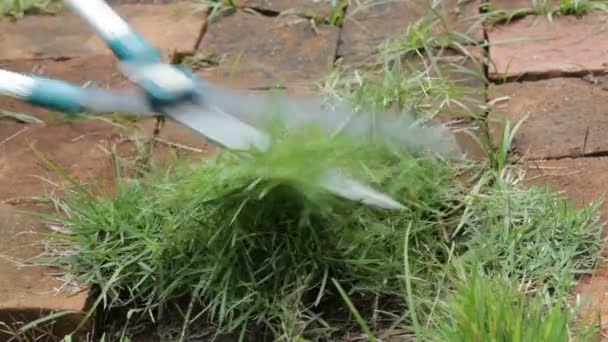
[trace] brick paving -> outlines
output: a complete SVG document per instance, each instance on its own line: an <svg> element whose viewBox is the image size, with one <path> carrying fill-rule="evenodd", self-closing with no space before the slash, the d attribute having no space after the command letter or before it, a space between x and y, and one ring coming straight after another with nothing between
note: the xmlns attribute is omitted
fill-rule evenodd
<svg viewBox="0 0 608 342"><path fill-rule="evenodd" d="M497 105L488 117L492 135L497 138L500 127L495 121L505 118L515 121L527 116L514 144L515 153L527 156L528 184L546 183L582 204L594 201L608 187L602 172L607 166L608 141L602 133L607 129L608 87L604 76L608 63L608 28L605 14L593 13L580 17L555 17L552 25L544 17L531 14L506 24L485 28L476 24L482 5L482 0L450 1L439 8L450 31L469 34L471 40L459 41L471 50L474 60L450 50L440 59L440 65L459 64L483 77L466 74L449 74L448 79L458 79L473 90L465 104L474 115L485 116L485 108L475 105L489 101ZM406 27L425 16L424 5L410 1L370 5L368 0L357 1L346 8L344 24L340 26L329 25L320 19L329 17L333 10L326 0L235 0L237 8L210 19L208 8L185 1L119 0L109 2L162 51L168 61L191 55L196 59L217 58L217 62L198 65L195 72L209 81L238 88L265 90L279 85L294 93L310 93L314 82L322 77L337 60L351 65L367 60L377 45L404 32ZM32 143L76 177L90 184L111 184L113 176L109 151L116 149L126 157L132 157L133 147L126 137L135 132L156 142L158 160L166 159L173 150L198 158L212 148L205 140L188 129L167 121L154 136L156 121L147 119L130 129L121 129L99 121L69 122L53 121L53 113L1 97L0 109L26 113L45 121L38 124L0 120L0 254L18 257L30 257L39 251L28 248L39 239L36 234L46 230L44 222L15 213L19 209L29 208L37 203L26 198L58 190L53 184L60 181L36 159L29 148ZM16 22L0 18L0 67L21 72L28 72L83 83L89 81L102 86L123 87L128 85L108 50L79 19L64 11L55 16L28 16ZM76 295L56 290L61 284L49 275L52 270L42 267L21 271L16 264L0 259L0 274L9 274L0 281L0 321L8 317L35 318L35 312L67 309L82 313L87 308L87 290ZM587 279L577 289L578 293L595 295L594 303L604 295L592 292L608 285L608 271L599 270L595 278ZM527 1L489 0L491 9L519 9L529 6ZM470 158L482 158L482 153L466 135L458 134L458 141L471 151ZM458 131L469 129L472 123L465 115L454 127ZM61 329L72 329L76 320L73 316L59 322ZM490 45L487 51L473 45L488 38ZM445 122L455 119L442 112L438 117ZM608 309L602 307L602 314L608 318ZM484 77L493 81L487 87Z"/></svg>

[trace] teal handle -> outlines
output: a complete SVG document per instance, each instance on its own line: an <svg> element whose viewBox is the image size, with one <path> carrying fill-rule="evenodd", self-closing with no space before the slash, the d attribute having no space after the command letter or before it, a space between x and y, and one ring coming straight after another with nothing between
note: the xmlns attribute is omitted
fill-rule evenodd
<svg viewBox="0 0 608 342"><path fill-rule="evenodd" d="M103 0L65 0L66 5L83 18L89 25L102 39L118 59L129 67L133 71L130 76L135 76L133 80L146 92L151 104L159 109L161 105L170 105L178 102L185 97L192 96L195 88L189 78L181 77L173 66L163 63L161 53L129 25Z"/></svg>
<svg viewBox="0 0 608 342"><path fill-rule="evenodd" d="M35 82L30 95L24 99L25 101L31 104L48 108L63 112L68 114L82 112L86 111L81 104L80 100L83 92L82 88L70 83L62 81L38 77L34 77Z"/></svg>
<svg viewBox="0 0 608 342"><path fill-rule="evenodd" d="M116 57L122 61L127 62L148 63L153 62L162 63L162 57L158 50L154 47L138 33L132 31L127 34L117 38L107 41L106 43L112 51Z"/></svg>

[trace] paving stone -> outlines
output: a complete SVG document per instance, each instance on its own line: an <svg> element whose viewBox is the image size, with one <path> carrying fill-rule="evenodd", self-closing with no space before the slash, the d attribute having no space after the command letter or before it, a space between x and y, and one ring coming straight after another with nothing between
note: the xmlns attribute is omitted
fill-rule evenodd
<svg viewBox="0 0 608 342"><path fill-rule="evenodd" d="M339 31L338 27L326 26L314 27L308 20L295 17L281 17L271 18L237 11L232 14L216 18L209 26L200 47L200 54L205 55L214 54L223 57L218 66L204 68L198 71L199 75L207 80L228 86L242 88L267 88L279 85L293 87L307 87L325 75L333 63ZM250 35L255 31L255 36Z"/></svg>
<svg viewBox="0 0 608 342"><path fill-rule="evenodd" d="M43 221L37 218L16 212L21 209L49 211L47 209L28 207L14 207L0 204L0 253L3 257L0 262L0 322L19 328L25 323L31 322L54 312L69 311L74 312L59 318L51 325L44 324L26 334L32 340L43 341L52 340L50 335L62 337L76 329L85 315L88 307L89 292L87 288L79 288L66 285L52 275L58 270L48 267L28 265L21 267L29 259L38 257L46 251L39 242L42 238L41 233L49 233L47 226ZM0 341L8 341L15 337L4 333L4 329L0 329ZM34 333L39 336L30 336Z"/></svg>
<svg viewBox="0 0 608 342"><path fill-rule="evenodd" d="M607 14L595 12L580 18L573 16L563 16L555 17L552 24L544 17L529 16L506 25L498 25L487 30L490 43L490 53L489 76L494 79L508 77L547 78L568 75L583 75L589 72L604 73L608 65L606 54L608 46Z"/></svg>
<svg viewBox="0 0 608 342"><path fill-rule="evenodd" d="M107 88L124 88L133 86L119 71L117 65L116 60L113 56L105 55L92 55L90 56L80 57L66 60L46 59L24 60L15 60L0 62L0 68L16 72L27 74L31 74L74 82L83 85L88 82L100 87ZM45 121L50 120L50 115L53 111L48 110L41 107L33 106L8 97L0 97L0 111L4 110L22 113L34 116Z"/></svg>
<svg viewBox="0 0 608 342"><path fill-rule="evenodd" d="M247 7L265 11L269 11L277 13L282 13L287 11L291 12L304 14L306 15L328 17L332 8L330 0L235 0L236 6L239 7Z"/></svg>
<svg viewBox="0 0 608 342"><path fill-rule="evenodd" d="M81 18L64 9L58 15L32 16L27 16L15 22L8 19L0 19L0 43L3 47L0 51L0 60L19 59L73 57L96 54L112 54L109 49ZM198 10L193 10L194 3L177 3L159 6L155 5L133 4L115 5L114 9L137 31L141 34L163 53L165 58L169 58L173 53L182 54L192 53L195 49L203 29L208 8L198 4Z"/></svg>
<svg viewBox="0 0 608 342"><path fill-rule="evenodd" d="M608 117L605 112L608 107L608 87L599 80L594 84L582 79L570 78L559 78L541 81L518 83L510 83L490 86L488 93L491 102L501 98L505 101L498 101L497 110L489 114L489 122L492 134L497 143L503 125L498 121L507 118L514 125L527 115L529 115L515 136L515 147L519 153L533 159L554 158L590 154L607 151L608 147L608 139L605 133L608 129Z"/></svg>
<svg viewBox="0 0 608 342"><path fill-rule="evenodd" d="M373 51L388 39L398 37L406 32L408 25L413 24L428 14L430 1L407 1L391 2L362 1L360 6L352 5L348 7L339 46L338 55L342 56L345 63L358 63L367 59ZM442 14L450 30L467 35L476 41L484 40L482 26L473 24L478 20L480 1L474 0L461 4L456 0L443 1L437 11ZM439 35L445 33L441 24L435 26Z"/></svg>
<svg viewBox="0 0 608 342"><path fill-rule="evenodd" d="M112 187L114 174L111 153L113 145L130 144L122 140L128 131L123 130L104 122L96 121L79 121L71 123L62 123L50 125L34 124L21 125L11 124L0 124L0 202L18 203L26 197L35 196L42 196L59 191L54 184L66 184L65 180L48 168L36 156L30 147L31 143L42 153L83 183L87 185L110 191Z"/></svg>

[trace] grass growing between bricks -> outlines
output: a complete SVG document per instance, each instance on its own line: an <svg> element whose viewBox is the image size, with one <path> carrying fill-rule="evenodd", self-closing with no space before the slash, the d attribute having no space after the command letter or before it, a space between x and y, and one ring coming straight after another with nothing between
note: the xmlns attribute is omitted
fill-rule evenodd
<svg viewBox="0 0 608 342"><path fill-rule="evenodd" d="M554 16L566 16L570 15L579 17L593 11L608 12L608 4L603 0L561 0L557 3L551 0L530 0L530 6L511 10L499 9L492 8L491 4L484 5L489 10L483 15L487 18L487 22L492 25L506 23L528 15L533 15L544 16L551 22Z"/></svg>

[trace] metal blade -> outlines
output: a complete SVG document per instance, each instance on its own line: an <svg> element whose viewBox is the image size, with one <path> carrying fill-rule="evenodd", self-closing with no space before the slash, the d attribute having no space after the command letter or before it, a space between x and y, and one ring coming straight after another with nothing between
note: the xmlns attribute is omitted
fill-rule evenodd
<svg viewBox="0 0 608 342"><path fill-rule="evenodd" d="M337 170L332 169L327 172L322 179L321 184L323 187L340 196L355 201L359 201L365 204L388 209L400 210L405 208L404 206L387 195L377 191L341 173Z"/></svg>
<svg viewBox="0 0 608 342"><path fill-rule="evenodd" d="M164 113L174 120L192 129L215 143L230 149L239 150L246 150L252 148L256 148L260 150L266 150L270 144L270 139L267 135L253 127L250 126L227 114L218 108L211 108L191 103L181 103L164 109Z"/></svg>
<svg viewBox="0 0 608 342"><path fill-rule="evenodd" d="M275 96L266 92L262 93L253 91L229 89L206 83L202 83L198 90L206 103L219 107L228 113L251 125L262 129L270 118L269 112L274 114L289 128L295 128L313 124L319 126L330 134L338 132L352 136L358 139L364 139L382 141L400 146L406 146L418 148L443 155L462 157L462 152L452 133L449 129L436 122L418 122L413 114L385 112L381 113L355 112L346 104L333 104L335 108L331 108L318 96Z"/></svg>

